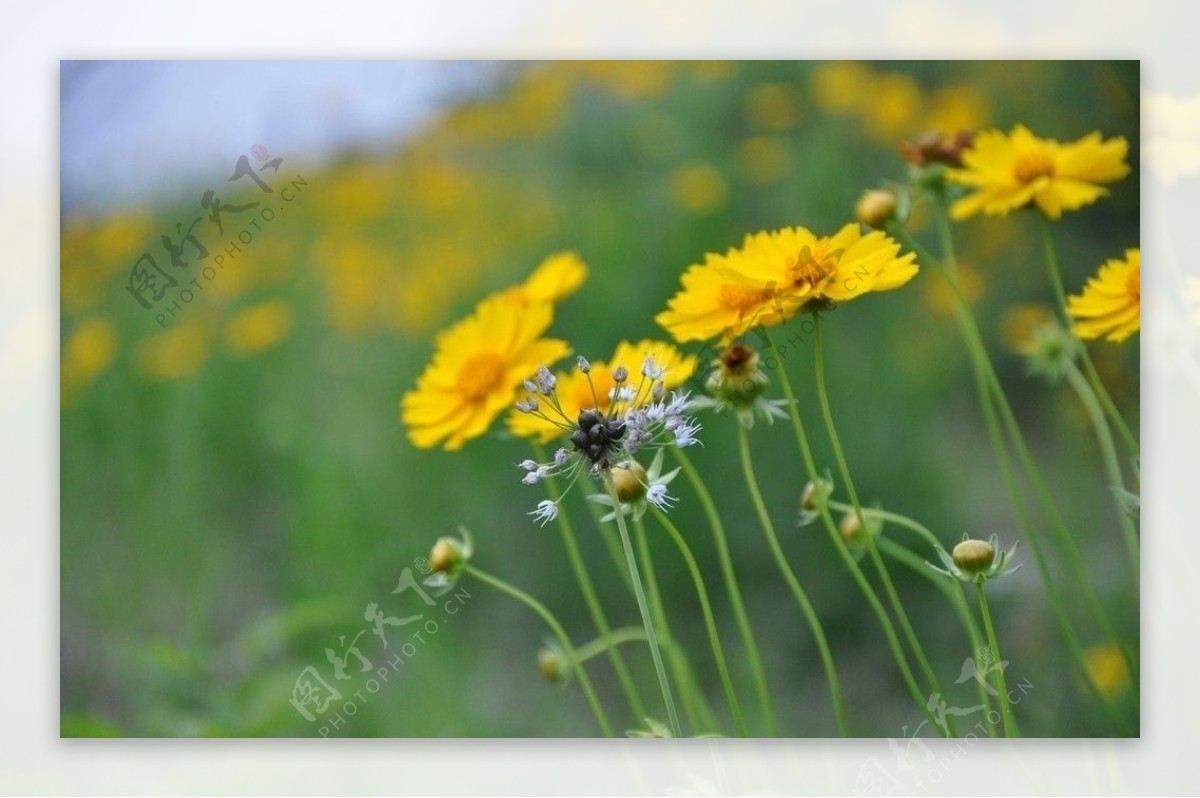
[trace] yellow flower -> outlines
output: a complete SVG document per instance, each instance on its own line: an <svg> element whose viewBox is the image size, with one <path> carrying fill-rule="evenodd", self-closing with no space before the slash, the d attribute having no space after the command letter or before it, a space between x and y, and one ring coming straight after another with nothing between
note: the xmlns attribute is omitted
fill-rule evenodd
<svg viewBox="0 0 1200 798"><path fill-rule="evenodd" d="M1085 664L1089 677L1103 695L1113 697L1121 695L1130 685L1130 673L1123 656L1115 644L1109 643L1089 647L1084 653Z"/></svg>
<svg viewBox="0 0 1200 798"><path fill-rule="evenodd" d="M493 420L516 400L518 387L541 366L549 366L570 352L566 342L541 337L552 321L553 309L549 304L522 305L498 296L485 299L470 316L437 336L435 354L412 390L400 402L401 416L411 443L419 448L432 448L440 444L448 451L459 450L465 442L484 434Z"/></svg>
<svg viewBox="0 0 1200 798"><path fill-rule="evenodd" d="M556 374L557 381L556 390L561 409L566 417L573 420L577 418L581 410L594 408L606 413L612 403L610 393L615 386L612 374L618 366L624 365L631 375L628 384L637 389L641 380L640 369L647 357L652 357L657 366L664 369L662 380L666 389L676 388L693 375L697 362L696 356L686 356L670 343L648 340L635 343L623 342L618 344L610 360L602 362L591 361L589 374L585 374L577 368ZM565 433L559 426L537 415L514 410L508 417L508 427L514 434L546 443ZM643 397L650 391L648 381L643 386ZM548 410L547 415L557 418L557 413Z"/></svg>
<svg viewBox="0 0 1200 798"><path fill-rule="evenodd" d="M139 342L136 351L136 364L143 375L153 381L167 381L186 378L198 373L207 361L210 354L214 328L207 320L185 320L164 332L158 333Z"/></svg>
<svg viewBox="0 0 1200 798"><path fill-rule="evenodd" d="M269 349L284 340L290 332L292 321L291 311L285 303L279 300L269 300L240 311L228 322L225 331L226 341L231 349L240 356L249 356Z"/></svg>
<svg viewBox="0 0 1200 798"><path fill-rule="evenodd" d="M62 392L67 399L73 398L73 393L104 372L111 365L117 350L117 337L112 323L100 318L90 318L78 324L63 344L60 379Z"/></svg>
<svg viewBox="0 0 1200 798"><path fill-rule="evenodd" d="M1110 342L1121 343L1140 329L1140 249L1126 250L1125 260L1111 259L1102 266L1097 275L1089 280L1082 295L1068 297L1067 312L1074 320L1072 330L1079 338L1094 339L1104 337Z"/></svg>
<svg viewBox="0 0 1200 798"><path fill-rule="evenodd" d="M739 146L736 157L741 170L750 181L761 184L777 182L787 177L792 165L791 158L787 148L778 137L757 136L746 140Z"/></svg>
<svg viewBox="0 0 1200 798"><path fill-rule="evenodd" d="M566 251L554 253L546 257L522 284L500 292L505 297L520 304L555 303L575 292L588 278L588 268L577 253Z"/></svg>
<svg viewBox="0 0 1200 798"><path fill-rule="evenodd" d="M878 230L864 235L857 224L848 224L831 237L818 237L802 226L748 235L740 249L731 249L724 255L708 253L704 263L690 266L682 277L682 288L655 319L678 341L705 340L720 336L729 341L755 325L777 325L799 312L809 301L828 300L844 302L871 291L894 290L909 281L918 271L914 253L899 256L900 245Z"/></svg>
<svg viewBox="0 0 1200 798"><path fill-rule="evenodd" d="M979 189L978 191L955 202L950 211L953 219L962 220L982 212L991 215L1002 215L1033 202L1051 219L1058 219L1064 210L1074 210L1091 203L1109 192L1098 184L1115 182L1130 173L1126 160L1128 145L1124 138L1102 140L1100 132L1094 132L1073 143L1063 144L1051 139L1038 139L1025 126L1017 125L1009 135L994 129L979 133L963 155L964 168L947 171L950 181Z"/></svg>

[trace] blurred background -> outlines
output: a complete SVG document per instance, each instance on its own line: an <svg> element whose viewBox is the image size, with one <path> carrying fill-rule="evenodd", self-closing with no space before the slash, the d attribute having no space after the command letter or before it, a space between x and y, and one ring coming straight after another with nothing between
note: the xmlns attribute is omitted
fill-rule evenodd
<svg viewBox="0 0 1200 798"><path fill-rule="evenodd" d="M882 62L248 63L64 62L62 69L61 386L61 728L63 736L318 736L322 727L288 703L298 676L311 666L332 684L326 652L354 639L377 669L389 660L363 616L372 601L391 617L423 612L415 594L391 595L400 574L461 523L476 536L476 563L543 598L578 643L595 637L557 534L524 515L541 496L518 483L525 444L498 436L473 441L463 452L417 451L405 439L396 404L429 360L435 334L491 291L519 281L550 251L575 249L592 268L589 284L559 307L552 333L600 359L621 339L664 336L653 322L687 265L739 243L744 233L798 223L828 234L848 220L860 191L906 174L896 144L921 132L1025 124L1040 135L1071 141L1093 130L1130 139L1132 174L1103 201L1055 225L1068 291L1139 240L1137 62ZM992 459L948 295L929 271L901 290L849 304L828 319L831 393L857 486L864 500L920 519L949 544L966 532L1013 541L1020 533ZM468 579L469 599L373 694L353 658L340 692L368 696L331 736L585 736L596 730L577 686L545 683L535 663L548 631L526 610ZM1075 534L1106 608L1126 636L1137 639L1139 598L1126 581L1120 541L1086 415L1070 393L1030 376L1012 349L1022 323L1051 301L1033 219L1021 214L958 226L964 280L1017 413ZM899 738L923 719L904 689L878 626L820 528L794 525L803 476L788 429L778 426L753 431L759 474L790 558L827 626L856 734ZM810 635L772 562L738 478L733 430L710 416L695 461L715 489L785 735L836 735L821 668ZM1031 564L995 586L994 608L1010 675L1034 684L1018 715L1027 736L1109 735L1106 719L1082 697ZM923 577L894 567L893 576L944 685L955 680L970 649L953 614ZM673 630L687 647L719 717L724 708L691 584L668 539L651 540ZM747 712L754 703L707 525L688 486L674 516L701 561ZM639 615L577 500L569 506L614 626L636 625ZM1120 408L1136 424L1139 392L1137 346L1096 346L1091 350ZM130 293L130 271L145 252L181 284L149 311ZM184 234L196 218L195 237L214 257L234 242L241 246L189 301L175 298L201 272ZM812 429L820 427L806 351L787 361ZM632 728L607 661L590 668L619 728ZM1137 702L1136 689L1099 646L1090 652L1118 701ZM648 655L626 649L647 697L655 687ZM219 234L202 200L210 189L225 207ZM174 269L164 238L179 247L187 268ZM920 212L911 225L928 244L933 239ZM950 687L966 703L974 686ZM820 439L818 461L833 463Z"/></svg>

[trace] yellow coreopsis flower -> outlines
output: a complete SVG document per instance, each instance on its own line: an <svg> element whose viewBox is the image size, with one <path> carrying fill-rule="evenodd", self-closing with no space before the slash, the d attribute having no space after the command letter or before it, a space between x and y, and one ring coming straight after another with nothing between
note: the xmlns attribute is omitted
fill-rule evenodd
<svg viewBox="0 0 1200 798"><path fill-rule="evenodd" d="M540 263L523 283L501 292L502 296L522 304L555 303L575 292L588 278L588 267L576 252L567 251L550 254Z"/></svg>
<svg viewBox="0 0 1200 798"><path fill-rule="evenodd" d="M979 214L1002 215L1033 202L1049 218L1058 219L1064 210L1074 210L1091 203L1109 192L1099 184L1115 182L1129 174L1130 168L1126 162L1128 143L1123 137L1103 140L1099 132L1093 132L1075 142L1064 144L1051 139L1039 139L1022 125L1017 125L1009 135L993 129L976 134L971 147L963 152L964 168L948 170L948 180L979 190L953 203L950 211L953 219L963 220Z"/></svg>
<svg viewBox="0 0 1200 798"><path fill-rule="evenodd" d="M1140 329L1140 249L1126 250L1125 259L1111 259L1102 266L1097 275L1089 280L1082 294L1068 297L1067 311L1074 321L1072 330L1079 338L1094 339L1102 337L1111 342L1121 343Z"/></svg>
<svg viewBox="0 0 1200 798"><path fill-rule="evenodd" d="M693 375L697 362L696 356L686 356L670 343L648 340L635 343L623 342L618 344L610 360L603 362L590 362L587 374L579 368L556 373L556 393L563 415L570 419L576 419L582 410L594 408L606 414L613 402L612 392L616 384L612 371L622 365L633 375L626 384L636 390L640 387L643 398L650 397L651 384L649 378L642 382L639 371L648 358L652 359L656 369L662 369L661 381L665 390L676 388ZM546 443L566 433L560 426L539 414L525 413L514 410L508 418L508 427L514 434ZM547 413L557 418L558 413Z"/></svg>
<svg viewBox="0 0 1200 798"><path fill-rule="evenodd" d="M872 291L894 290L909 281L918 271L914 253L900 255L900 245L879 230L863 234L857 224L848 224L831 237L819 237L802 226L748 235L741 248L731 249L724 255L708 253L704 263L690 266L682 277L683 288L668 303L668 309L655 318L678 341L705 340L720 336L729 341L753 326L779 324L799 312L808 302L823 301L844 302Z"/></svg>
<svg viewBox="0 0 1200 798"><path fill-rule="evenodd" d="M432 448L441 444L448 451L459 450L465 442L484 434L494 419L514 402L523 380L542 366L549 366L570 352L565 341L541 338L553 318L553 307L545 303L523 305L498 296L485 299L471 315L439 334L433 358L417 382L415 390L406 393L400 404L401 416L411 443L419 448Z"/></svg>

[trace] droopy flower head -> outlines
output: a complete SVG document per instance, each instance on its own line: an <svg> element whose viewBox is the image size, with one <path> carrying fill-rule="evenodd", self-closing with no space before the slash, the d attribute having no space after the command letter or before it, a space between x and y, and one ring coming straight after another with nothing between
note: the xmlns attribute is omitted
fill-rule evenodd
<svg viewBox="0 0 1200 798"><path fill-rule="evenodd" d="M609 361L585 362L586 372L579 365L569 372L558 372L555 376L557 397L564 414L570 419L577 419L581 411L592 408L606 414L612 404L615 384L613 371L622 365L630 374L625 383L626 391L633 390L644 380L642 387L648 389L653 387L654 379L644 375L642 370L648 358L663 372L657 380L661 382L664 390L676 388L692 376L696 366L696 356L686 356L670 343L648 340L635 343L620 342ZM508 418L509 429L518 436L532 438L541 443L547 443L563 435L564 431L560 426L542 415L515 410Z"/></svg>
<svg viewBox="0 0 1200 798"><path fill-rule="evenodd" d="M1064 210L1074 210L1091 203L1109 192L1099 184L1115 182L1130 173L1130 167L1125 163L1129 145L1124 138L1102 140L1100 132L1093 132L1075 142L1064 144L1051 139L1039 139L1023 126L1017 125L1009 135L995 129L977 133L971 147L962 153L964 168L949 170L946 175L950 181L977 189L974 193L956 201L951 208L951 217L962 221L983 212L988 215L1002 215L1033 202L1049 218L1058 219Z"/></svg>
<svg viewBox="0 0 1200 798"><path fill-rule="evenodd" d="M401 414L410 442L419 448L431 448L443 443L446 450L457 450L467 441L484 434L494 419L512 403L524 378L541 366L554 363L570 352L566 342L541 337L552 321L552 305L540 303L523 306L499 296L484 300L471 315L438 335L433 358L417 382L415 390L408 392L401 401Z"/></svg>
<svg viewBox="0 0 1200 798"><path fill-rule="evenodd" d="M589 269L576 252L565 251L551 254L540 263L523 283L500 292L501 296L523 305L542 303L555 303L574 293L587 279Z"/></svg>
<svg viewBox="0 0 1200 798"><path fill-rule="evenodd" d="M1126 250L1125 259L1110 259L1100 269L1097 275L1089 280L1082 294L1068 297L1067 311L1074 321L1072 330L1079 338L1092 339L1103 337L1110 342L1121 343L1140 329L1140 249Z"/></svg>
<svg viewBox="0 0 1200 798"><path fill-rule="evenodd" d="M904 284L918 272L914 254L900 255L900 245L878 230L864 235L857 224L848 224L832 236L821 237L800 226L748 235L742 246L723 255L709 253L704 263L690 266L682 277L683 288L668 303L668 309L655 318L679 342L720 337L727 342L754 326L781 324L811 303L844 302L871 291L891 290Z"/></svg>

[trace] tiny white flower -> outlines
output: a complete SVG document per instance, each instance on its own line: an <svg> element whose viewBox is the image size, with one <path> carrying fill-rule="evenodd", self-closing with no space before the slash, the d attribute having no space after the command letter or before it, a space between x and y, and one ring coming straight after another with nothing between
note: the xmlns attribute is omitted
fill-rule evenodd
<svg viewBox="0 0 1200 798"><path fill-rule="evenodd" d="M531 459L527 459L519 464L519 467L527 472L535 470L539 464Z"/></svg>
<svg viewBox="0 0 1200 798"><path fill-rule="evenodd" d="M647 490L645 498L648 502L664 512L668 511L678 499L667 495L667 488L665 484L654 484Z"/></svg>
<svg viewBox="0 0 1200 798"><path fill-rule="evenodd" d="M536 509L527 514L530 515L543 526L550 521L556 519L558 512L558 506L554 501L548 500L543 500L538 504Z"/></svg>
<svg viewBox="0 0 1200 798"><path fill-rule="evenodd" d="M570 457L570 452L564 448L559 448L555 454L555 462L556 466L561 467L565 466L568 462Z"/></svg>

